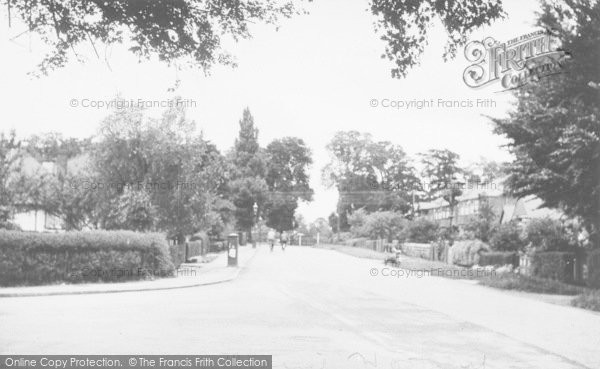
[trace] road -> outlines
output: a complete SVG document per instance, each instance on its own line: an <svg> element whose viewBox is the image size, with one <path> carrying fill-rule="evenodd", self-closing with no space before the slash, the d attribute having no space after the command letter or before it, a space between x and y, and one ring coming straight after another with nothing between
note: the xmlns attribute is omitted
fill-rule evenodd
<svg viewBox="0 0 600 369"><path fill-rule="evenodd" d="M396 277L386 276L393 269L383 269L383 264L377 261L357 258L328 250L295 247L271 252L263 246L234 281L222 284L174 290L91 295L32 297L0 299L0 354L273 354L275 368L303 369L336 368L454 368L458 369L555 368L600 368L600 315L569 307L558 306L465 282L425 276Z"/></svg>

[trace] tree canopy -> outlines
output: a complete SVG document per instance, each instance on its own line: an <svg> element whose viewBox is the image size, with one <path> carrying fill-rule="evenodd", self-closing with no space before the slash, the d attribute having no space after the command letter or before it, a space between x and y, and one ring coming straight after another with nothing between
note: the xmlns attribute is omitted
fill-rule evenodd
<svg viewBox="0 0 600 369"><path fill-rule="evenodd" d="M509 185L516 196L536 195L543 200L545 206L563 209L570 216L580 218L596 246L600 245L600 93L596 84L600 81L600 2L567 1L561 5L544 4L537 23L542 27L552 29L557 40L562 41L562 48L570 52L572 58L563 64L563 73L538 80L532 79L525 85L513 91L518 100L515 108L506 119L493 119L496 125L495 132L509 139L508 147L516 159L510 166Z"/></svg>
<svg viewBox="0 0 600 369"><path fill-rule="evenodd" d="M279 24L281 20L303 12L303 1L251 0L93 0L79 1L57 0L42 1L20 0L3 0L9 19L16 17L49 46L50 51L39 64L39 73L44 74L66 65L71 58L78 58L77 48L84 43L89 43L98 56L102 49L99 44L125 43L132 53L143 59L155 58L168 63L187 64L208 71L215 64L235 65L235 59L223 46L223 38L237 40L251 37L251 25L255 23ZM419 58L427 44L427 33L434 23L441 23L449 38L444 52L444 58L453 57L459 46L465 43L469 32L480 26L487 25L503 16L501 0L468 1L410 0L406 1L370 0L370 11L375 17L376 31L387 44L383 55L396 64L391 73L393 77L404 77L411 68L419 63Z"/></svg>

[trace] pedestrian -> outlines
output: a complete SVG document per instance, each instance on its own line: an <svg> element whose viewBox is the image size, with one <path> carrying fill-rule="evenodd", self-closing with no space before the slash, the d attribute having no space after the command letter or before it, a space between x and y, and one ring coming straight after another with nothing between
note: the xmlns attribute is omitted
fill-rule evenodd
<svg viewBox="0 0 600 369"><path fill-rule="evenodd" d="M285 250L285 248L288 242L289 238L288 233L284 231L281 233L280 240L282 246L282 250Z"/></svg>
<svg viewBox="0 0 600 369"><path fill-rule="evenodd" d="M267 239L270 246L270 250L272 251L274 247L276 235L274 231L270 229L267 235Z"/></svg>

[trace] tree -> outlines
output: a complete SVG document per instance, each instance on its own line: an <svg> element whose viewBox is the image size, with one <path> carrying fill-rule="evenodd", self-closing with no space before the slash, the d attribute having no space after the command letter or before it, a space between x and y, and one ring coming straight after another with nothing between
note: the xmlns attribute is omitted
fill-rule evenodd
<svg viewBox="0 0 600 369"><path fill-rule="evenodd" d="M522 239L521 235L521 231L518 225L514 221L496 226L493 233L489 238L489 243L493 251L510 251L508 252L520 251L524 248L525 244ZM483 240L481 241L488 242L488 241Z"/></svg>
<svg viewBox="0 0 600 369"><path fill-rule="evenodd" d="M267 169L266 182L269 189L269 198L265 206L265 212L268 226L275 229L279 232L292 229L295 211L299 201L308 201L312 199L313 191L310 187L308 169L312 163L311 152L302 139L290 137L275 140L268 145L265 152L267 159Z"/></svg>
<svg viewBox="0 0 600 369"><path fill-rule="evenodd" d="M329 215L328 219L328 223L331 228L332 232L336 234L339 233L339 218L337 214L333 212Z"/></svg>
<svg viewBox="0 0 600 369"><path fill-rule="evenodd" d="M258 213L254 215L254 203L258 206L257 212L264 214L265 203L267 199L268 186L265 180L266 170L266 160L265 155L258 142L258 136L259 132L254 123L254 119L249 109L245 108L242 118L239 122L240 130L233 149L228 155L228 159L232 174L229 189L229 195L236 208L234 215L237 226L248 233L250 242L252 239L251 227L256 223Z"/></svg>
<svg viewBox="0 0 600 369"><path fill-rule="evenodd" d="M131 199L124 204L130 204L135 208L119 210L119 214L135 214L137 220L125 224L167 232L170 238L182 240L184 236L209 229L215 218L213 212L218 211L223 185L228 174L224 170L224 159L213 144L194 134L195 123L186 118L184 106L175 106L166 110L160 119L147 119L141 109L118 109L102 123L97 143L92 153L93 166L96 173L96 180L104 185L98 196L105 200L98 205L96 224L99 228L122 227L120 219L129 219L130 215L117 217L113 213L125 199ZM144 214L155 214L156 219L151 223L140 221L139 217L146 219ZM126 195L128 190L141 192L140 196ZM145 209L140 215L139 209Z"/></svg>
<svg viewBox="0 0 600 369"><path fill-rule="evenodd" d="M383 239L391 243L394 239L398 239L401 233L408 221L400 213L388 211L382 212L373 212L366 217L363 227L363 231L366 236L372 239Z"/></svg>
<svg viewBox="0 0 600 369"><path fill-rule="evenodd" d="M419 187L417 178L414 170L402 148L387 141L375 142L369 134L365 134L354 131L337 133L327 146L330 156L330 161L322 170L323 183L329 187L336 186L339 192L338 211L340 215L342 228L347 228L347 215L358 209L363 208L369 212L391 210L409 214L412 209L412 199L415 189Z"/></svg>
<svg viewBox="0 0 600 369"><path fill-rule="evenodd" d="M544 200L544 206L560 208L569 216L579 218L590 236L591 243L600 248L600 112L598 83L600 79L600 50L597 46L600 42L600 3L587 1L567 1L562 4L544 3L538 21L539 26L553 30L555 38L562 42L562 49L568 50L573 58L559 61L564 73L537 80L533 80L514 91L517 101L516 109L505 119L492 119L496 126L494 131L510 140L508 146L515 159L510 168L509 186L516 196L534 195Z"/></svg>
<svg viewBox="0 0 600 369"><path fill-rule="evenodd" d="M52 0L48 1L4 0L9 18L16 16L28 27L29 31L37 33L52 50L40 63L40 72L46 74L50 71L64 66L73 55L79 59L76 48L87 41L98 55L97 43L109 44L124 43L132 45L129 50L139 57L148 59L155 57L168 63L186 63L207 70L215 63L235 65L233 59L222 47L222 36L238 40L250 37L249 25L256 23L277 24L281 18L287 18L300 12L292 0L284 1L225 0L220 2L183 0L115 0L111 1L93 0L82 2ZM370 9L376 19L376 30L387 43L384 56L396 63L391 76L398 77L405 76L410 68L418 64L420 55L427 43L427 32L436 21L441 23L448 36L444 57L454 57L459 46L465 43L469 31L503 17L501 0L466 1L411 0L407 1L371 0Z"/></svg>
<svg viewBox="0 0 600 369"><path fill-rule="evenodd" d="M478 211L476 219L473 220L465 225L464 228L467 232L471 233L473 237L487 243L493 234L495 224L493 223L496 219L496 215L493 208L487 199L481 196Z"/></svg>
<svg viewBox="0 0 600 369"><path fill-rule="evenodd" d="M459 155L449 150L441 150L433 149L421 155L423 167L422 174L426 181L426 190L430 198L441 197L449 204L450 216L450 221L449 228L452 229L452 225L454 210L458 202L457 197L462 194L462 188L463 183L459 181L459 177L463 172L458 165Z"/></svg>
<svg viewBox="0 0 600 369"><path fill-rule="evenodd" d="M110 44L125 43L131 45L129 50L140 58L155 58L168 63L188 64L207 70L214 64L235 65L234 59L222 48L222 36L236 40L250 37L249 25L255 23L273 24L298 12L292 1L266 0L262 1L246 0L236 1L228 0L219 2L183 0L113 0L67 1L55 0L49 1L5 0L4 5L10 16L16 16L28 27L29 31L37 34L50 48L50 53L45 56L38 67L42 75L64 66L74 56L80 59L75 49L82 43L89 43L99 57L97 43Z"/></svg>
<svg viewBox="0 0 600 369"><path fill-rule="evenodd" d="M17 226L11 223L11 219L14 209L15 202L18 202L17 196L18 190L15 181L18 176L15 166L19 158L19 151L21 147L21 143L16 137L14 130L7 136L2 132L0 132L0 229L13 229Z"/></svg>

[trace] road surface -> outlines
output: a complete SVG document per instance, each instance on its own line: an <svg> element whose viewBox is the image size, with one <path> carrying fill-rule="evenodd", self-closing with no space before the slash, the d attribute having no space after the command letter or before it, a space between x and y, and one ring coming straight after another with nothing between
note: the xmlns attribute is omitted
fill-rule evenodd
<svg viewBox="0 0 600 369"><path fill-rule="evenodd" d="M89 295L10 298L0 299L0 353L7 354L272 354L275 368L317 369L322 368L454 368L458 369L557 368L600 368L600 315L573 308L554 305L475 285L470 282L415 275L396 277L378 261L356 258L333 251L311 248L289 247L284 251L277 247L273 253L262 246L256 255L244 268L235 281L216 285L175 290Z"/></svg>

